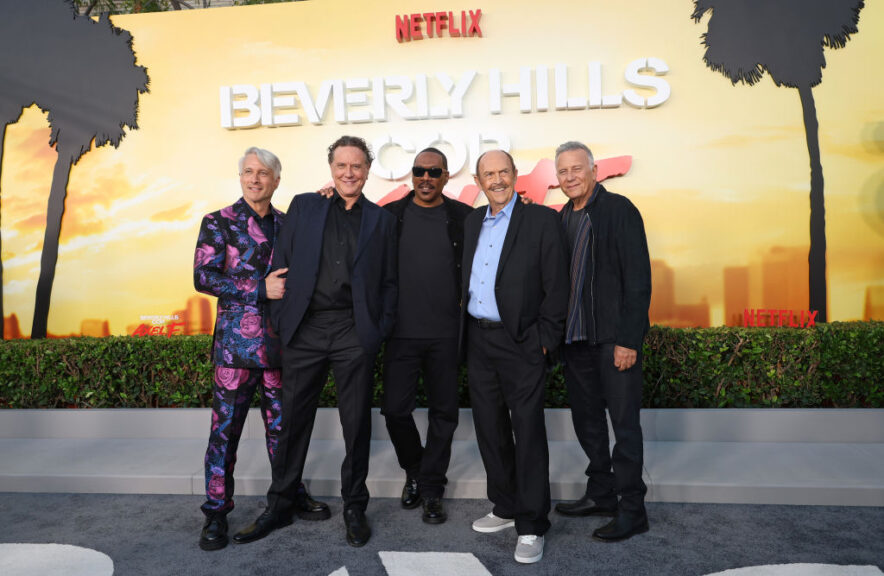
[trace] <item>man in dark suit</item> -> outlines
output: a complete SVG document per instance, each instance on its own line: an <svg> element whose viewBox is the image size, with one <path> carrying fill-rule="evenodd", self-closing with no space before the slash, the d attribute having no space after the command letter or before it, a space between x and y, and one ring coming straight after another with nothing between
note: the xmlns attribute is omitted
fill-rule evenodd
<svg viewBox="0 0 884 576"><path fill-rule="evenodd" d="M331 366L335 381L346 450L341 476L347 542L354 547L366 544L372 534L364 512L370 497L365 482L368 471L371 428L370 416L375 358L383 341L391 334L397 303L396 224L394 216L362 196L372 160L371 152L363 139L345 135L329 146L328 159L336 191L329 200L318 194L297 194L291 203L274 252L273 269L289 268L283 297L272 306L272 322L282 341L282 423L277 456L273 462L267 508L253 524L233 537L240 544L262 538L274 530L289 523L304 465L318 402Z"/></svg>
<svg viewBox="0 0 884 576"><path fill-rule="evenodd" d="M426 148L415 157L412 170L413 190L403 198L384 206L397 217L399 236L399 296L397 320L393 335L385 349L384 366L384 389L382 412L401 467L407 474L400 502L404 508L411 509L423 504L422 520L430 525L446 522L447 514L442 502L454 433L458 423L458 360L457 356L464 219L473 210L470 206L444 196L443 189L448 180L447 157L437 148ZM421 372L428 401L428 424L425 448L422 444L412 413L415 408L417 385Z"/></svg>
<svg viewBox="0 0 884 576"><path fill-rule="evenodd" d="M238 162L242 197L232 205L205 216L202 221L194 259L194 284L197 291L218 297L212 354L214 370L212 424L205 460L206 500L201 508L206 517L199 543L202 550L219 550L228 544L227 514L234 508L234 470L238 445L254 394L259 391L266 436L266 447L271 463L275 457L280 425L280 345L278 337L270 328L268 302L282 297L285 269L269 272L276 233L282 224L284 215L272 206L271 199L280 181L281 163L271 151L251 146ZM302 519L319 520L331 517L327 505L312 500L301 485L294 504L295 511Z"/></svg>
<svg viewBox="0 0 884 576"><path fill-rule="evenodd" d="M520 563L534 563L542 558L545 533L549 527L548 513L550 508L549 459L544 416L544 393L548 355L560 345L567 308L568 283L565 245L557 214L546 206L521 204L514 189L517 173L512 156L498 149L484 153L477 161L476 182L488 199L488 207L475 210L466 218L463 270L463 314L470 395L478 444L486 471L489 497L494 507L491 513L473 522L475 532L495 532L515 526L518 536L514 557Z"/></svg>
<svg viewBox="0 0 884 576"><path fill-rule="evenodd" d="M597 170L590 149L580 142L566 142L556 150L556 173L562 190L570 200L562 210L562 224L569 242L571 287L564 345L565 377L576 435L589 460L586 494L577 501L557 503L555 511L568 516L615 516L609 523L593 532L593 539L608 542L624 540L649 529L644 500L647 489L642 479L643 439L640 418L642 391L642 344L649 325L648 313L651 294L651 277L648 248L642 218L636 207L626 197L608 192L596 179ZM606 409L615 435L614 453L610 453Z"/></svg>

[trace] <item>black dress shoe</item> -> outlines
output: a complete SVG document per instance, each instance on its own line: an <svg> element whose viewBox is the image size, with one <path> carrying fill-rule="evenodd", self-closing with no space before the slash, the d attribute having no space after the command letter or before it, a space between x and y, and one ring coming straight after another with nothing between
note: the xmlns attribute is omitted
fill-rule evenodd
<svg viewBox="0 0 884 576"><path fill-rule="evenodd" d="M423 522L430 524L439 524L444 523L447 519L447 515L441 498L437 497L426 497L423 501L423 513L422 518Z"/></svg>
<svg viewBox="0 0 884 576"><path fill-rule="evenodd" d="M275 529L290 525L292 522L291 514L275 512L266 509L253 523L237 533L233 537L234 544L243 544L252 542L263 538L272 533Z"/></svg>
<svg viewBox="0 0 884 576"><path fill-rule="evenodd" d="M403 488L401 498L401 504L404 509L411 509L415 508L421 503L421 499L418 484L416 479L412 477L407 477L406 482Z"/></svg>
<svg viewBox="0 0 884 576"><path fill-rule="evenodd" d="M616 542L625 540L637 534L646 533L649 529L648 520L646 514L630 514L621 512L619 515L604 526L595 530L592 534L593 539L604 542Z"/></svg>
<svg viewBox="0 0 884 576"><path fill-rule="evenodd" d="M349 545L355 547L360 547L365 545L371 537L371 530L368 524L364 511L360 509L352 508L344 511L344 519L346 527L346 540Z"/></svg>
<svg viewBox="0 0 884 576"><path fill-rule="evenodd" d="M329 507L326 503L312 499L306 489L302 487L296 495L294 509L299 518L303 520L314 521L327 520L332 516Z"/></svg>
<svg viewBox="0 0 884 576"><path fill-rule="evenodd" d="M228 543L228 526L226 514L216 514L206 518L201 534L199 545L202 550L209 551L223 549Z"/></svg>
<svg viewBox="0 0 884 576"><path fill-rule="evenodd" d="M587 495L585 495L577 501L571 502L558 502L555 507L556 512L566 516L605 516L612 517L617 515L617 507L616 503L608 506L599 505L591 498Z"/></svg>

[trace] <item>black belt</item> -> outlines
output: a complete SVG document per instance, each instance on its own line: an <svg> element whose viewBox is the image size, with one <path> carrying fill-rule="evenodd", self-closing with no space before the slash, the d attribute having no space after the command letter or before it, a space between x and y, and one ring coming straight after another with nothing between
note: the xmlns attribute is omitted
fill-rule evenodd
<svg viewBox="0 0 884 576"><path fill-rule="evenodd" d="M470 318L474 324L483 329L497 329L505 327L502 321L494 321L483 319L481 319L470 316Z"/></svg>

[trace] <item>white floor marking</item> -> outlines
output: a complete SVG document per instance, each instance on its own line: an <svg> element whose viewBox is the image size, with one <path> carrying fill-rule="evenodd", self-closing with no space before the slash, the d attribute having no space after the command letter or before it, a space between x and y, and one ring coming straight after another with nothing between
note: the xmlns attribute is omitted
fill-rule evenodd
<svg viewBox="0 0 884 576"><path fill-rule="evenodd" d="M113 561L107 555L91 549L76 546L59 544L0 544L0 573L4 576L112 576L114 572Z"/></svg>
<svg viewBox="0 0 884 576"><path fill-rule="evenodd" d="M705 576L883 576L884 572L874 566L865 566L849 565L843 566L827 564L781 564L777 565L767 565L730 569Z"/></svg>
<svg viewBox="0 0 884 576"><path fill-rule="evenodd" d="M378 553L389 576L493 576L472 553L422 552L397 552L383 551Z"/></svg>
<svg viewBox="0 0 884 576"><path fill-rule="evenodd" d="M346 568L347 567L342 566L342 567L329 574L329 576L349 576L349 574Z"/></svg>

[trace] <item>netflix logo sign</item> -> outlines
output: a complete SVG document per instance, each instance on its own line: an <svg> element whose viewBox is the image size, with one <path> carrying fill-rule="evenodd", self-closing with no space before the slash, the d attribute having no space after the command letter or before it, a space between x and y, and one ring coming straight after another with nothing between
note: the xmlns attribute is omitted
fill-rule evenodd
<svg viewBox="0 0 884 576"><path fill-rule="evenodd" d="M463 10L459 12L446 11L415 13L395 16L395 32L397 41L401 43L428 38L440 38L446 36L455 38L462 37L482 37L482 32L480 24L482 13L481 9L474 10Z"/></svg>
<svg viewBox="0 0 884 576"><path fill-rule="evenodd" d="M816 318L818 314L817 310L766 309L750 309L746 308L743 314L743 327L782 327L805 328L814 327L816 322Z"/></svg>

